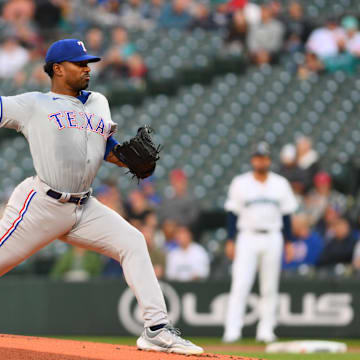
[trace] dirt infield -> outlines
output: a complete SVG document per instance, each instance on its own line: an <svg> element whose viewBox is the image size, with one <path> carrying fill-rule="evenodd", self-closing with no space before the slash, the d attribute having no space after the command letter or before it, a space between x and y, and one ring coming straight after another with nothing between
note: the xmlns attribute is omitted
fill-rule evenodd
<svg viewBox="0 0 360 360"><path fill-rule="evenodd" d="M189 356L151 352L138 351L135 347L119 345L68 340L21 336L0 334L0 359L13 360L164 360L189 360L193 359L202 360L260 360L258 359L241 357L237 356L210 354L205 354L194 356Z"/></svg>

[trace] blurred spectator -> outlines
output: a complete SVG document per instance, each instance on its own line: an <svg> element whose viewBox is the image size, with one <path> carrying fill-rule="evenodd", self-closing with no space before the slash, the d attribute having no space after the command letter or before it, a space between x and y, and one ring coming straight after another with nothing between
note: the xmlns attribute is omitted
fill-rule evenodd
<svg viewBox="0 0 360 360"><path fill-rule="evenodd" d="M172 2L164 5L163 10L159 19L159 26L163 28L176 28L182 30L186 29L190 26L193 19L189 12L189 8L192 0L172 0Z"/></svg>
<svg viewBox="0 0 360 360"><path fill-rule="evenodd" d="M357 60L354 55L351 54L346 48L346 44L345 39L338 40L338 53L333 56L329 56L323 59L323 62L325 70L331 73L338 71L342 71L351 74L355 73L357 64Z"/></svg>
<svg viewBox="0 0 360 360"><path fill-rule="evenodd" d="M350 264L352 260L354 248L356 243L358 239L353 235L356 234L352 232L348 220L341 218L336 221L332 227L333 232L333 236L329 240L324 249L318 261L318 266L328 266L335 265L339 263L346 264Z"/></svg>
<svg viewBox="0 0 360 360"><path fill-rule="evenodd" d="M7 22L14 24L23 23L31 21L34 15L35 11L35 2L32 0L11 0L4 3L2 10L2 19Z"/></svg>
<svg viewBox="0 0 360 360"><path fill-rule="evenodd" d="M286 31L285 36L285 48L288 52L292 53L296 51L302 50L306 41L309 36L313 26L309 22L304 15L302 6L299 2L295 1L291 1L288 6L288 10L286 16L282 20L285 26Z"/></svg>
<svg viewBox="0 0 360 360"><path fill-rule="evenodd" d="M316 229L320 234L323 238L329 239L331 236L332 232L332 228L335 223L341 216L341 215L338 209L331 205L328 205L325 210L324 214L321 218L317 224L315 224Z"/></svg>
<svg viewBox="0 0 360 360"><path fill-rule="evenodd" d="M164 235L164 245L163 245L165 252L169 252L173 250L179 246L176 241L175 238L175 234L178 226L176 222L170 219L168 219L163 222L161 226L162 231Z"/></svg>
<svg viewBox="0 0 360 360"><path fill-rule="evenodd" d="M211 277L214 279L229 279L232 275L232 268L233 262L235 255L235 241L227 240L223 248L225 256L219 255L221 256L214 256L211 266Z"/></svg>
<svg viewBox="0 0 360 360"><path fill-rule="evenodd" d="M273 17L275 18L279 18L283 10L281 2L277 0L271 0L273 1L269 1L269 7L271 11Z"/></svg>
<svg viewBox="0 0 360 360"><path fill-rule="evenodd" d="M43 58L40 52L37 48L33 48L28 51L29 56L29 60L14 76L13 81L14 85L19 87L24 86L33 87L39 89L50 89L50 79L48 75L44 71L43 67L44 63Z"/></svg>
<svg viewBox="0 0 360 360"><path fill-rule="evenodd" d="M117 53L120 59L120 61L125 60L134 54L136 50L134 44L131 42L129 40L127 31L123 28L118 26L118 27L113 28L111 35L112 42L111 46L111 50L117 51Z"/></svg>
<svg viewBox="0 0 360 360"><path fill-rule="evenodd" d="M25 85L29 87L34 87L38 89L41 88L46 89L50 88L50 80L47 74L44 72L42 63L34 62L26 65L23 69L24 70L19 72L15 75L14 80L16 85L19 86Z"/></svg>
<svg viewBox="0 0 360 360"><path fill-rule="evenodd" d="M67 252L60 257L59 257L51 271L50 276L55 279L63 279L67 281L85 281L100 274L102 266L99 254L79 247L73 247L69 248Z"/></svg>
<svg viewBox="0 0 360 360"><path fill-rule="evenodd" d="M352 266L354 271L359 275L360 275L360 241L358 240L354 248L352 260Z"/></svg>
<svg viewBox="0 0 360 360"><path fill-rule="evenodd" d="M136 189L136 190L131 191L128 197L127 211L128 217L128 221L137 228L140 228L146 217L151 210L147 201L144 195L140 190Z"/></svg>
<svg viewBox="0 0 360 360"><path fill-rule="evenodd" d="M46 0L36 0L36 8L35 12L34 19L38 27L43 35L52 30L56 31L62 18L61 8L56 1Z"/></svg>
<svg viewBox="0 0 360 360"><path fill-rule="evenodd" d="M157 24L159 18L162 12L164 4L164 0L149 0L151 1L146 1L143 7L142 8L142 13L144 18L147 19L153 23L154 25Z"/></svg>
<svg viewBox="0 0 360 360"><path fill-rule="evenodd" d="M92 28L88 29L85 35L85 45L88 52L97 56L103 56L105 52L105 45L104 32L98 27L90 27Z"/></svg>
<svg viewBox="0 0 360 360"><path fill-rule="evenodd" d="M183 281L191 281L205 279L208 277L210 269L209 264L210 263L208 254L202 246L193 242L190 230L186 227L180 225L175 234L175 238L179 246L179 247L168 253L166 261L166 276L168 280Z"/></svg>
<svg viewBox="0 0 360 360"><path fill-rule="evenodd" d="M227 2L228 10L231 11L236 11L240 9L242 10L248 4L248 0L230 0Z"/></svg>
<svg viewBox="0 0 360 360"><path fill-rule="evenodd" d="M260 8L262 7L257 4L251 2L247 2L247 3L244 7L244 13L247 23L252 26L256 26L261 23L262 13L262 9Z"/></svg>
<svg viewBox="0 0 360 360"><path fill-rule="evenodd" d="M140 80L145 79L145 78L147 74L147 68L142 57L138 54L133 54L133 55L129 57L127 62L128 72L128 77L132 79L136 79L140 81Z"/></svg>
<svg viewBox="0 0 360 360"><path fill-rule="evenodd" d="M199 28L203 29L207 31L217 30L218 28L213 16L213 15L210 10L209 7L202 3L198 3L197 5L196 3L194 10L192 14L193 15L193 19L190 25L190 29L194 29Z"/></svg>
<svg viewBox="0 0 360 360"><path fill-rule="evenodd" d="M64 0L60 0L59 4L60 6L64 3L70 7L66 10L62 12L67 12L66 16L70 21L73 28L76 32L81 33L85 32L90 26L111 27L119 24L119 13L120 5L118 0L108 0L104 1L88 0L70 1Z"/></svg>
<svg viewBox="0 0 360 360"><path fill-rule="evenodd" d="M285 243L282 267L284 269L296 269L303 265L315 265L324 247L324 242L322 237L315 231L310 229L310 225L307 216L304 214L299 214L292 216L292 221L293 241Z"/></svg>
<svg viewBox="0 0 360 360"><path fill-rule="evenodd" d="M117 187L115 182L109 181L105 181L104 184L95 189L95 195L98 200L105 205L119 214L123 217L126 217L126 213L123 202L121 194Z"/></svg>
<svg viewBox="0 0 360 360"><path fill-rule="evenodd" d="M170 174L170 181L173 194L171 198L165 199L159 208L159 213L160 223L167 219L174 220L177 224L181 224L186 226L190 226L197 220L199 213L199 206L196 199L188 190L188 184L187 177L183 170L179 169L175 169Z"/></svg>
<svg viewBox="0 0 360 360"><path fill-rule="evenodd" d="M304 80L308 79L312 74L315 74L323 71L324 69L324 65L319 59L315 53L311 52L306 52L304 61L298 68L297 72L299 79Z"/></svg>
<svg viewBox="0 0 360 360"><path fill-rule="evenodd" d="M305 191L309 190L312 187L314 175L316 174L319 168L319 157L317 152L313 148L312 142L310 138L303 136L297 139L296 143L297 161L297 165L304 171L306 176L305 185Z"/></svg>
<svg viewBox="0 0 360 360"><path fill-rule="evenodd" d="M156 276L158 279L162 279L164 277L166 264L166 256L164 251L160 249L156 246L154 237L155 235L155 229L148 225L141 226L141 231L145 238L151 261L153 265Z"/></svg>
<svg viewBox="0 0 360 360"><path fill-rule="evenodd" d="M105 46L104 33L100 28L96 27L92 27L88 29L85 35L85 45L88 52L96 56L103 57L105 53ZM101 62L90 63L91 68L91 72L92 76L97 76L99 72L103 67Z"/></svg>
<svg viewBox="0 0 360 360"><path fill-rule="evenodd" d="M92 15L92 19L104 26L116 26L120 21L120 0L107 0L105 1L98 1L99 5L95 11L91 10Z"/></svg>
<svg viewBox="0 0 360 360"><path fill-rule="evenodd" d="M2 32L2 38L5 39L8 37L6 32L12 32L14 36L16 36L20 43L26 47L35 46L39 46L41 40L38 34L40 29L36 27L33 21L34 13L35 9L35 5L34 1L30 0L14 0L6 2L3 8L2 15L2 20L4 20L6 25L5 31Z"/></svg>
<svg viewBox="0 0 360 360"><path fill-rule="evenodd" d="M161 199L160 195L156 193L155 184L155 178L153 175L145 179L141 180L140 185L142 191L148 202L151 207L156 207L161 203Z"/></svg>
<svg viewBox="0 0 360 360"><path fill-rule="evenodd" d="M279 171L280 175L284 176L290 183L298 199L304 195L305 188L306 184L306 175L304 170L300 168L297 164L297 158L296 149L295 145L291 144L287 144L280 150L280 167ZM302 201L299 202L302 203Z"/></svg>
<svg viewBox="0 0 360 360"><path fill-rule="evenodd" d="M332 56L337 55L338 51L338 43L340 40L345 38L345 33L343 29L339 27L336 20L332 18L328 18L325 25L326 26L315 29L311 34L306 44L306 49L311 52L315 54L320 60L328 56Z"/></svg>
<svg viewBox="0 0 360 360"><path fill-rule="evenodd" d="M155 211L151 210L149 210L146 214L144 218L144 223L143 221L144 226L148 226L154 230L155 232L158 227L158 219L156 214Z"/></svg>
<svg viewBox="0 0 360 360"><path fill-rule="evenodd" d="M128 72L128 62L131 56L135 55L136 51L134 44L129 41L127 32L124 28L120 27L115 27L112 31L112 43L100 65L103 70L99 76L108 79L112 79L116 76L126 76Z"/></svg>
<svg viewBox="0 0 360 360"><path fill-rule="evenodd" d="M351 16L348 16L344 17L341 23L342 26L346 32L345 39L344 39L346 50L351 54L357 57L360 57L360 33L358 30L358 21L355 17Z"/></svg>
<svg viewBox="0 0 360 360"><path fill-rule="evenodd" d="M224 29L228 27L229 19L230 21L231 15L229 11L228 12L228 7L227 3L221 3L217 4L216 3L215 13L214 11L213 17L214 21L219 29Z"/></svg>
<svg viewBox="0 0 360 360"><path fill-rule="evenodd" d="M143 17L143 4L142 0L129 0L122 4L120 12L120 22L126 29L131 30L142 30L146 31L151 29L156 25L152 22Z"/></svg>
<svg viewBox="0 0 360 360"><path fill-rule="evenodd" d="M154 243L156 247L164 250L165 252L165 237L163 232L159 225L158 218L156 212L152 210L150 210L145 213L144 219L141 226L145 227L149 227L153 232L153 237Z"/></svg>
<svg viewBox="0 0 360 360"><path fill-rule="evenodd" d="M258 25L261 21L261 7L257 4L250 2L247 0L230 0L228 3L228 10L235 13L239 11L239 10L243 13L247 23L250 25Z"/></svg>
<svg viewBox="0 0 360 360"><path fill-rule="evenodd" d="M245 16L243 10L237 10L233 15L231 22L228 29L227 35L225 39L225 42L227 46L228 51L232 54L241 53L244 51L244 47L246 43L247 30L248 28Z"/></svg>
<svg viewBox="0 0 360 360"><path fill-rule="evenodd" d="M22 69L29 60L29 52L23 47L19 43L17 38L13 36L9 36L3 41L0 46L0 78L5 79L13 78L18 71Z"/></svg>
<svg viewBox="0 0 360 360"><path fill-rule="evenodd" d="M311 225L315 225L323 216L327 207L330 206L338 210L341 214L345 213L347 205L347 200L344 194L337 191L332 188L332 182L331 178L329 174L325 172L318 172L314 178L314 182L315 188L309 192L305 199L306 212L309 216L310 221Z"/></svg>
<svg viewBox="0 0 360 360"><path fill-rule="evenodd" d="M261 23L255 26L255 25L250 26L248 31L247 44L249 51L256 64L262 64L271 62L281 49L283 43L284 29L283 25L278 20L274 19L271 10L266 4L261 7Z"/></svg>

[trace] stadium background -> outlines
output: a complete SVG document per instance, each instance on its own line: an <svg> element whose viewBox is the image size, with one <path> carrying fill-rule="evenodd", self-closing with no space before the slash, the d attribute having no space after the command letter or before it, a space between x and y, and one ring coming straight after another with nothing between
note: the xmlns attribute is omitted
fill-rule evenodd
<svg viewBox="0 0 360 360"><path fill-rule="evenodd" d="M210 264L210 271L200 283L170 284L183 296L188 285L195 296L203 297L211 288L222 293L228 288L230 263L224 253L226 236L223 206L228 185L235 174L248 170L252 145L264 140L271 144L274 171L285 170L280 155L285 145L294 145L304 136L312 140L313 148L317 155L316 173L321 172L320 180L332 186L323 212L311 224L310 232L319 234L324 247L336 238L331 223L322 215L333 210L333 220L344 220L351 227L343 242L345 257L339 260L335 258L320 267L314 263L297 266L283 272L284 291L294 298L312 293L318 298L329 293L350 294L350 298L334 299L346 308L351 307L354 315L347 330L341 327L341 316L333 318L340 323L330 330L323 324L313 336L358 336L359 330L355 299L359 290L357 279L360 263L358 259L359 209L359 162L357 155L360 137L357 113L360 96L357 62L360 52L340 49L327 58L311 57L307 43L310 34L316 29L336 23L345 33L349 16L357 18L360 12L360 4L355 0L333 0L299 1L304 13L295 21L289 14L290 1L251 1L253 8L245 15L246 1L180 1L185 14L175 18L170 16L171 1L119 1L13 0L1 2L0 88L3 95L17 94L26 91L47 91L50 82L42 71L43 57L49 44L58 38L73 37L83 39L89 52L105 57L104 66L94 68L91 88L109 97L113 118L119 125L118 140L127 140L141 124L149 124L156 130L155 139L165 147L153 179L139 186L121 170L104 163L94 184L95 194L124 214L141 229L149 232L149 223L155 220L156 228L151 231L155 246L167 253L166 231L163 227L173 191L173 181L183 181L191 199L189 206L198 210L184 225L190 229L194 240L205 248ZM10 296L5 303L11 303L11 295L18 292L17 309L22 306L28 314L43 313L43 326L35 329L30 319L19 313L16 322L10 315L15 303L1 309L4 317L2 332L31 333L76 333L66 327L55 329L61 315L66 323L66 310L58 312L59 318L51 318L52 309L58 308L59 299L50 287L55 284L66 293L78 288L78 311L83 299L90 297L105 285L113 298L111 306L115 307L120 292L125 290L120 267L102 258L94 258L85 253L89 267L69 264L72 250L57 241L16 268L1 281L2 291ZM27 143L21 135L2 129L0 133L0 197L3 205L17 183L34 172ZM249 47L249 33L259 26L261 8L255 5L263 6L270 15L282 24L284 36L280 38L280 46L263 57ZM306 209L306 200L316 189L303 174L292 173L294 187L301 183L298 195L304 206L300 215L309 215L313 209ZM116 315L108 313L116 320L110 328L85 323L91 333L126 333ZM220 324L215 321L208 334L221 336ZM204 335L205 328L189 322L196 331L190 335ZM247 24L234 30L233 23L237 17ZM34 304L39 298L39 304L47 304L48 314ZM299 224L307 228L310 224L299 216ZM303 304L300 300L292 311L301 311ZM294 147L288 146L283 154L293 154ZM301 327L293 335L302 335L305 331ZM38 284L40 291L34 295L34 284ZM164 264L161 279L167 280ZM83 309L91 312L92 307L89 303ZM81 325L77 333L87 333ZM204 301L203 313L210 305ZM84 313L77 323L84 322Z"/></svg>

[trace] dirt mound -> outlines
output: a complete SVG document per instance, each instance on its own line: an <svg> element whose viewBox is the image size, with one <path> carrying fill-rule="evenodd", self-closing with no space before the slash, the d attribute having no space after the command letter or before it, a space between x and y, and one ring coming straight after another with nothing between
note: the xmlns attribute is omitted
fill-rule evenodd
<svg viewBox="0 0 360 360"><path fill-rule="evenodd" d="M0 359L15 360L164 360L189 360L193 359L216 360L258 360L243 357L213 354L205 354L194 356L189 356L151 352L139 351L135 347L98 343L79 341L32 337L0 334Z"/></svg>

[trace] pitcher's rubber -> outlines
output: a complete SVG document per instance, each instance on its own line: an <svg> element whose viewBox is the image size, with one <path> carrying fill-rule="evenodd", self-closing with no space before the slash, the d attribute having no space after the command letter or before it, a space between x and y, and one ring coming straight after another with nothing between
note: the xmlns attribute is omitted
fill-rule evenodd
<svg viewBox="0 0 360 360"><path fill-rule="evenodd" d="M259 359L236 356L213 354L187 355L169 354L150 351L143 351L139 350L134 346L128 346L89 342L35 337L0 334L0 359L13 360L130 360L201 360L212 360L259 360Z"/></svg>

